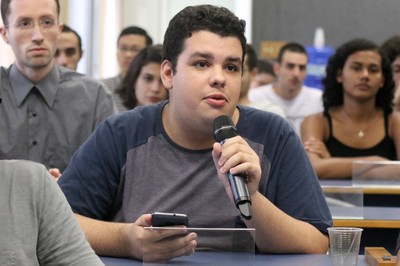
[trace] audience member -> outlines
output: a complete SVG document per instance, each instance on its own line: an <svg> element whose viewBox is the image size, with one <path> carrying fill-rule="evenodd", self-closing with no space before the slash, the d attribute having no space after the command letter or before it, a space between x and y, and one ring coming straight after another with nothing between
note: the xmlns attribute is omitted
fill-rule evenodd
<svg viewBox="0 0 400 266"><path fill-rule="evenodd" d="M395 83L396 88L400 86L400 36L393 36L384 42L381 47L382 51L387 55L390 61L391 65L393 79Z"/></svg>
<svg viewBox="0 0 400 266"><path fill-rule="evenodd" d="M153 43L152 39L145 30L139 27L135 26L130 26L123 29L120 34L117 41L117 59L120 69L120 73L116 76L109 78L103 79L102 81L110 90L113 94L114 98L118 111L122 111L126 109L120 100L120 99L116 93L116 91L120 85L125 76L132 61L141 50L147 46L152 45Z"/></svg>
<svg viewBox="0 0 400 266"><path fill-rule="evenodd" d="M90 247L63 194L43 165L28 161L10 160L0 160L0 225L0 233L1 237L0 246L0 265L103 265Z"/></svg>
<svg viewBox="0 0 400 266"><path fill-rule="evenodd" d="M307 74L307 67L308 57L305 49L301 44L291 42L284 45L280 50L278 56L277 61L274 65L274 71L277 76L276 82L256 89L250 89L249 94L250 101L255 102L262 102L266 99L281 106L285 112L285 116L297 134L300 135L300 126L305 116L315 113L321 112L323 109L321 97L322 93L320 90L308 87L303 84L305 78Z"/></svg>
<svg viewBox="0 0 400 266"><path fill-rule="evenodd" d="M381 47L382 51L387 55L390 61L391 65L392 72L394 83L395 81L395 95L393 103L394 103L394 108L396 111L400 111L400 36L393 36L383 43Z"/></svg>
<svg viewBox="0 0 400 266"><path fill-rule="evenodd" d="M239 99L239 104L251 106L262 110L272 112L284 117L284 112L280 106L271 102L271 101L267 100L257 103L251 103L248 97L248 92L250 88L250 85L253 79L257 72L257 56L254 49L250 44L246 44L246 52L244 61L243 66L241 85L241 89Z"/></svg>
<svg viewBox="0 0 400 266"><path fill-rule="evenodd" d="M322 80L325 88L323 95L324 112L307 117L304 121L302 128L302 138L307 152L318 176L322 178L350 178L352 173L352 162L357 159L368 160L395 160L400 158L400 114L392 113L393 83L389 62L376 44L364 39L356 39L348 42L339 47L334 55L330 58L326 70L326 77Z"/></svg>
<svg viewBox="0 0 400 266"><path fill-rule="evenodd" d="M273 69L273 64L270 62L266 60L259 59L258 61L257 59L257 69L256 74L252 79L251 86L249 87L253 88L257 88L261 86L267 85L272 83L276 80L276 76Z"/></svg>
<svg viewBox="0 0 400 266"><path fill-rule="evenodd" d="M0 67L0 97L3 101L0 105L0 112L2 116L0 120L0 159L25 159L43 163L46 167L64 169L73 153L95 129L96 125L115 112L112 96L102 84L95 80L70 70L55 65L54 58L57 41L60 35L62 26L59 22L59 0L40 0L36 1L24 0L1 0L1 13L4 24L0 29L1 34L5 42L11 46L15 55L15 62L8 69Z"/></svg>
<svg viewBox="0 0 400 266"><path fill-rule="evenodd" d="M160 44L155 46L149 46L141 50L132 62L124 79L121 85L121 87L116 90L118 96L127 110L132 109L137 106L140 106L157 103L167 98L167 90L163 85L161 80L160 71L162 60L162 47Z"/></svg>
<svg viewBox="0 0 400 266"><path fill-rule="evenodd" d="M81 38L77 32L68 26L64 24L63 26L61 35L60 35L55 54L55 59L57 64L70 69L76 71L78 64L81 59L83 54Z"/></svg>
<svg viewBox="0 0 400 266"><path fill-rule="evenodd" d="M277 115L244 106L237 106L239 96L246 39L244 35L245 22L237 18L226 8L207 5L187 7L174 16L170 22L164 37L161 75L163 83L169 92L169 101L136 108L107 119L75 154L59 182L91 245L98 254L116 256L127 256L149 260L165 260L192 253L198 244L202 247L220 247L226 244L226 239L219 235L205 236L197 243L197 234L193 232L173 239L167 237L183 233L187 229L154 231L143 228L151 225L151 213L155 211L187 213L192 227L223 227L228 228L245 226L256 229L255 241L260 252L289 253L326 253L328 246L327 227L331 226L332 220L319 183L301 142L285 120ZM239 212L232 202L232 193L226 178L228 168L232 174L246 173L248 189L252 199L252 216L250 220L241 221ZM223 145L216 143L213 137L213 122L219 115L226 115L232 118L240 135L226 140Z"/></svg>

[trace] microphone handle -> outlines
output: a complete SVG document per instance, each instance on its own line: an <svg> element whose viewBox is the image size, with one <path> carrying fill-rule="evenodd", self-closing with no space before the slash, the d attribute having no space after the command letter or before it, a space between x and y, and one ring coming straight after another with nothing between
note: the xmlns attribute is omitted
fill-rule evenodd
<svg viewBox="0 0 400 266"><path fill-rule="evenodd" d="M227 174L230 184L233 196L234 201L236 206L240 211L242 217L248 220L252 218L251 204L251 200L246 183L246 178L247 178L245 174L232 175L229 171Z"/></svg>
<svg viewBox="0 0 400 266"><path fill-rule="evenodd" d="M251 200L248 189L246 183L246 178L247 178L245 174L241 174L233 175L229 172L227 174L232 191L233 195L233 197L236 207L239 207L240 204L249 203L251 204Z"/></svg>

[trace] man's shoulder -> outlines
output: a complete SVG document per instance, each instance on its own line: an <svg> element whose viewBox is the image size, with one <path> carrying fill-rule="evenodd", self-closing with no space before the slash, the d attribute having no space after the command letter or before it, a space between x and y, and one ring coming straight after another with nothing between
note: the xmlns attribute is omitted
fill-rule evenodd
<svg viewBox="0 0 400 266"><path fill-rule="evenodd" d="M109 94L111 94L105 85L100 81L88 75L84 74L71 70L61 67L59 67L60 78L60 82L61 84L65 84L68 88L71 87L79 87L79 89L95 90L96 92L100 90L105 92Z"/></svg>
<svg viewBox="0 0 400 266"><path fill-rule="evenodd" d="M114 91L119 85L122 81L121 77L118 75L116 76L103 79L100 80L106 87L112 91Z"/></svg>
<svg viewBox="0 0 400 266"><path fill-rule="evenodd" d="M312 97L321 97L322 95L322 90L317 88L311 87L304 85L302 87L302 91L306 94Z"/></svg>
<svg viewBox="0 0 400 266"><path fill-rule="evenodd" d="M0 79L4 77L7 77L8 79L9 72L9 68L8 68L1 66L0 67Z"/></svg>
<svg viewBox="0 0 400 266"><path fill-rule="evenodd" d="M273 84L268 84L255 88L251 88L248 93L248 98L249 96L250 101L256 103L262 101L266 99L269 99L270 96L273 91L272 86L273 88Z"/></svg>
<svg viewBox="0 0 400 266"><path fill-rule="evenodd" d="M63 67L59 67L60 78L61 82L71 81L78 80L76 81L91 82L101 84L100 81L95 79L88 75L77 72Z"/></svg>
<svg viewBox="0 0 400 266"><path fill-rule="evenodd" d="M257 131L262 131L266 130L269 131L266 127L267 124L273 127L285 127L287 123L285 119L281 116L275 113L268 111L261 110L257 108L249 106L239 106L240 111L241 115L241 123L250 127L251 128L257 128L256 132Z"/></svg>
<svg viewBox="0 0 400 266"><path fill-rule="evenodd" d="M17 184L24 184L28 187L27 183L38 184L39 179L46 178L47 175L49 175L44 165L32 161L22 160L0 160L0 172L4 175L3 178L11 180Z"/></svg>

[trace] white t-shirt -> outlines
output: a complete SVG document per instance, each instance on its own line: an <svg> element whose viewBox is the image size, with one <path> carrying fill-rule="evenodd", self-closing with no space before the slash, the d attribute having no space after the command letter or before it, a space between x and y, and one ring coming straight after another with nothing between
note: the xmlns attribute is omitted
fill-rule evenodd
<svg viewBox="0 0 400 266"><path fill-rule="evenodd" d="M304 118L305 117L312 114L322 112L323 110L322 95L322 91L318 89L309 87L303 85L300 93L294 99L288 100L284 99L276 94L273 89L273 84L269 84L258 88L250 89L248 95L250 102L257 103L262 102L267 100L277 104L283 109L285 113L285 117L289 122L300 137L301 128L301 124Z"/></svg>

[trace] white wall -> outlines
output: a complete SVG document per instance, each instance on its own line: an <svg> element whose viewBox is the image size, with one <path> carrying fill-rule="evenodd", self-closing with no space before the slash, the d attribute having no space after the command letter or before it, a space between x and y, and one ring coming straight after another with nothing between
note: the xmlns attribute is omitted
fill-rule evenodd
<svg viewBox="0 0 400 266"><path fill-rule="evenodd" d="M164 33L168 25L169 20L177 13L185 7L189 5L210 4L223 6L229 9L233 12L240 18L246 20L247 26L246 36L250 41L251 37L251 16L252 0L189 0L122 0L122 26L135 25L142 27L147 30L152 37L155 43L162 43Z"/></svg>
<svg viewBox="0 0 400 266"><path fill-rule="evenodd" d="M14 55L10 45L9 45L3 41L3 39L2 37L0 41L0 66L7 67L14 62ZM3 23L1 19L0 20L0 26L3 26Z"/></svg>

